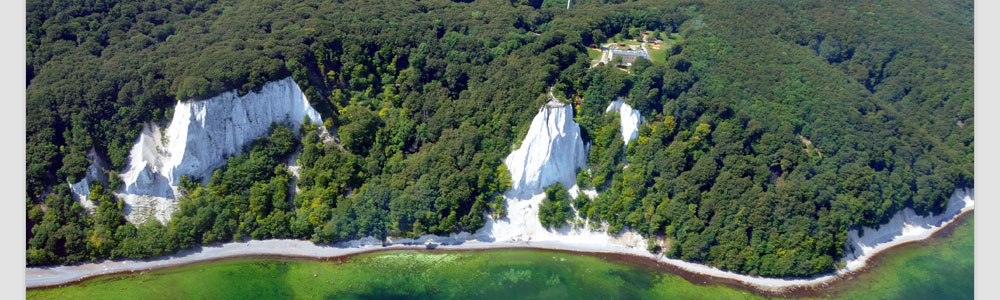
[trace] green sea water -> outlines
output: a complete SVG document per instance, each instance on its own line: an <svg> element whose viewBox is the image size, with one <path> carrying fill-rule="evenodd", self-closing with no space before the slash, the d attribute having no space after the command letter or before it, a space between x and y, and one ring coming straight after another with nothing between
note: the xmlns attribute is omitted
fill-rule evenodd
<svg viewBox="0 0 1000 300"><path fill-rule="evenodd" d="M951 234L945 237L935 237L920 243L904 245L891 250L886 259L878 263L872 271L862 274L844 286L837 297L847 299L973 299L974 285L974 215L971 214L961 219Z"/></svg>
<svg viewBox="0 0 1000 300"><path fill-rule="evenodd" d="M341 262L328 262L286 259L239 259L193 265L138 274L107 276L60 288L27 291L27 299L370 299L758 299L763 298L748 291L722 285L706 286L696 285L677 276L637 265L612 262L586 255L534 250L490 250L469 252L390 251L356 256ZM965 217L952 234L929 242L902 247L895 250L873 270L839 286L835 298L856 299L971 299L973 288L973 217Z"/></svg>

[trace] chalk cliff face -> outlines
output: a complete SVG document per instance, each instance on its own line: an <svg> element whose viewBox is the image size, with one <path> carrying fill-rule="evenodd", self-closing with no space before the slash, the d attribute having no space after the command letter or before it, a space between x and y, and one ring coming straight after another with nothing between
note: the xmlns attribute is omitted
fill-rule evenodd
<svg viewBox="0 0 1000 300"><path fill-rule="evenodd" d="M267 83L260 91L240 96L234 90L206 100L181 102L176 105L171 123L164 129L154 124L145 124L142 133L131 151L128 164L121 176L124 182L123 190L118 193L129 204L126 212L130 221L141 222L152 214L162 222L167 222L176 204L177 187L181 176L186 175L191 178L209 179L215 169L224 165L228 157L240 154L245 146L256 139L266 135L272 122L285 125L296 131L307 115L314 124L320 124L322 118L310 105L297 84L290 78ZM139 216L133 216L137 211L142 211Z"/></svg>
<svg viewBox="0 0 1000 300"><path fill-rule="evenodd" d="M607 233L607 225L603 224L597 228L592 228L589 224L579 227L568 224L550 229L541 225L538 216L538 208L545 197L544 188L558 182L568 188L571 197L577 197L579 189L576 185L576 172L578 168L585 168L587 153L582 140L579 126L572 118L572 107L553 101L542 107L531 123L527 134L518 149L514 151L504 160L512 177L512 187L504 194L506 217L497 219L488 216L484 227L472 236L482 241L505 242L561 243L568 243L598 247L618 246L645 250L646 242L635 230L612 235ZM592 197L596 195L596 191L586 189L585 193Z"/></svg>
<svg viewBox="0 0 1000 300"><path fill-rule="evenodd" d="M606 112L618 112L620 115L620 127L626 147L630 141L638 137L638 128L641 121L641 116L640 111L632 109L630 105L624 103L620 96L619 98L611 103L606 110Z"/></svg>
<svg viewBox="0 0 1000 300"><path fill-rule="evenodd" d="M86 169L86 176L77 183L68 182L71 191L84 208L91 212L96 211L96 206L88 199L90 192L90 184L97 183L107 184L107 176L102 170L107 167L107 163L98 155L94 149L90 149L86 157L93 163Z"/></svg>
<svg viewBox="0 0 1000 300"><path fill-rule="evenodd" d="M852 270L864 266L866 260L873 254L880 250L893 245L910 240L919 240L925 238L951 220L960 213L973 208L975 203L973 189L957 189L950 198L947 207L943 213L938 215L924 216L917 215L913 209L907 207L894 215L889 222L878 227L879 229L864 227L862 232L854 228L848 232L847 251L843 259L848 262L847 269Z"/></svg>
<svg viewBox="0 0 1000 300"><path fill-rule="evenodd" d="M572 107L553 101L543 106L532 121L527 134L520 147L509 155L504 161L511 173L512 185L511 191L517 196L526 197L542 192L545 187L558 182L568 187L573 186L576 181L576 168L585 168L586 153L584 147L579 126L572 119L573 112Z"/></svg>

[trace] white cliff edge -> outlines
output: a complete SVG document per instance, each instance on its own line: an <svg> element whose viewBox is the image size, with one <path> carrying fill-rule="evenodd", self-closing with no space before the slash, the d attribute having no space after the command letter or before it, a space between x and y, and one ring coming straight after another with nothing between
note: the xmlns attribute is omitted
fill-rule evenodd
<svg viewBox="0 0 1000 300"><path fill-rule="evenodd" d="M938 215L924 216L917 215L913 209L907 208L895 214L888 223L882 225L877 228L864 227L862 232L854 228L848 232L847 248L848 250L843 259L846 263L846 269L839 272L844 272L858 269L864 266L869 258L880 251L902 243L924 239L951 222L958 215L974 208L974 189L957 189L952 195L944 212Z"/></svg>
<svg viewBox="0 0 1000 300"><path fill-rule="evenodd" d="M321 124L321 116L310 105L297 84L290 78L266 83L259 92L252 92L240 97L235 90L201 101L183 101L176 104L171 122L165 129L150 123L144 124L143 131L131 150L126 169L120 174L125 186L115 194L127 202L124 213L130 222L141 223L151 216L164 223L168 221L176 206L177 189L181 176L186 175L191 178L209 179L216 168L223 166L229 157L240 154L245 146L256 139L266 135L272 122L286 125L296 131L307 115L314 124Z"/></svg>
<svg viewBox="0 0 1000 300"><path fill-rule="evenodd" d="M586 154L581 136L580 128L572 119L573 114L572 107L555 101L551 101L541 108L532 121L527 134L519 149L512 151L504 161L511 175L512 186L511 191L515 196L528 196L543 192L544 188L558 182L568 187L573 185L576 179L575 175L576 169L585 167Z"/></svg>
<svg viewBox="0 0 1000 300"><path fill-rule="evenodd" d="M621 131L626 147L630 141L635 139L639 136L638 129L642 119L640 111L632 109L631 105L625 104L620 96L616 100L612 101L606 109L606 112L618 112L620 115L620 125Z"/></svg>
<svg viewBox="0 0 1000 300"><path fill-rule="evenodd" d="M594 229L587 226L578 228L568 224L553 230L543 227L538 218L538 211L541 201L545 198L544 189L552 184L559 183L570 189L571 197L577 197L576 170L586 167L586 153L578 124L572 119L573 113L572 107L552 100L542 108L532 121L527 134L520 147L512 152L505 160L512 179L512 187L505 195L506 217L496 220L488 216L486 224L476 235L484 240L496 242L552 242L578 244L595 246L608 245L619 245L627 247L645 247L645 242L640 235L634 232L626 232L618 236L612 236L605 233L607 227Z"/></svg>
<svg viewBox="0 0 1000 300"><path fill-rule="evenodd" d="M90 149L86 156L88 160L92 161L92 164L87 167L85 177L76 183L67 182L75 199L80 202L82 206L90 212L94 213L97 207L93 202L89 200L90 186L93 183L98 183L107 184L108 180L107 176L102 170L108 166L106 162L98 155L94 149Z"/></svg>

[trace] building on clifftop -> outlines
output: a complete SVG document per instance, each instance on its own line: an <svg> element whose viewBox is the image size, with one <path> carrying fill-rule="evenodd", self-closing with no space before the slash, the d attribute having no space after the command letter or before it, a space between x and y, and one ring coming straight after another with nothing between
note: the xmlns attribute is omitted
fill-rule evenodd
<svg viewBox="0 0 1000 300"><path fill-rule="evenodd" d="M643 58L651 61L651 60L647 52L643 50L630 50L612 49L609 57L612 61L616 57L621 57L621 60L624 65L629 66L638 58Z"/></svg>

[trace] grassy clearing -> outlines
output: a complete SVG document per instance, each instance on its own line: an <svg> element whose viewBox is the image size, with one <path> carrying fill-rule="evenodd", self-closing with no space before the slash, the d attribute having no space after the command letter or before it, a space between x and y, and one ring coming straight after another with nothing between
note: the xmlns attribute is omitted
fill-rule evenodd
<svg viewBox="0 0 1000 300"><path fill-rule="evenodd" d="M593 60L600 60L602 54L600 50L589 48L587 48L587 52L590 59Z"/></svg>
<svg viewBox="0 0 1000 300"><path fill-rule="evenodd" d="M647 46L647 50L651 58L654 63L665 63L667 59L669 49L671 48L663 45L659 45L659 49L656 49L650 45L651 46Z"/></svg>
<svg viewBox="0 0 1000 300"><path fill-rule="evenodd" d="M623 40L619 42L616 43L632 46L640 46L641 44L642 43L634 40Z"/></svg>
<svg viewBox="0 0 1000 300"><path fill-rule="evenodd" d="M657 46L651 43L647 43L646 47L651 59L655 63L665 63L669 56L670 49L675 45L683 41L683 39L679 33L671 33L661 32L659 37L663 42ZM647 31L646 34L652 35L653 31Z"/></svg>

